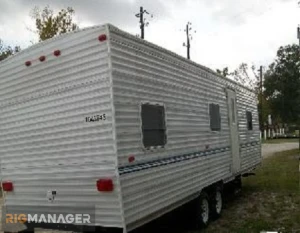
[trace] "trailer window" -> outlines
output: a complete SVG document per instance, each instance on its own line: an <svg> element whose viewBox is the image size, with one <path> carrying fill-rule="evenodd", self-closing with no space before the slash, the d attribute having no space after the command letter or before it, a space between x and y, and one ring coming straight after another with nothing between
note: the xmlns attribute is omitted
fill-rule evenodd
<svg viewBox="0 0 300 233"><path fill-rule="evenodd" d="M153 147L158 146L164 146L166 143L166 137L165 116L165 111L164 106L147 104L142 104L141 111L142 125L143 143L145 148Z"/></svg>
<svg viewBox="0 0 300 233"><path fill-rule="evenodd" d="M252 112L248 111L246 111L247 126L248 131L249 130L253 130L252 117Z"/></svg>
<svg viewBox="0 0 300 233"><path fill-rule="evenodd" d="M212 131L220 131L221 129L221 125L220 110L219 105L215 104L210 104L209 106L210 122L210 127Z"/></svg>

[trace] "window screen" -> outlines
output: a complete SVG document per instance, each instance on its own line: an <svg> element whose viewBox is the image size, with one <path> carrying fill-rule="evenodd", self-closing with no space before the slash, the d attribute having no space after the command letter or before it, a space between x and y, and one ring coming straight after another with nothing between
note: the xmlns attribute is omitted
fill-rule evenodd
<svg viewBox="0 0 300 233"><path fill-rule="evenodd" d="M246 111L247 125L247 129L249 130L253 130L252 117L252 112L248 111Z"/></svg>
<svg viewBox="0 0 300 233"><path fill-rule="evenodd" d="M210 127L212 131L220 131L221 129L221 125L220 110L219 105L215 104L210 104L209 106L210 122Z"/></svg>
<svg viewBox="0 0 300 233"><path fill-rule="evenodd" d="M143 141L144 147L149 148L147 147L158 146L164 146L166 143L166 135L165 118L165 114L164 107L162 106L157 105L143 104L141 110L142 125Z"/></svg>

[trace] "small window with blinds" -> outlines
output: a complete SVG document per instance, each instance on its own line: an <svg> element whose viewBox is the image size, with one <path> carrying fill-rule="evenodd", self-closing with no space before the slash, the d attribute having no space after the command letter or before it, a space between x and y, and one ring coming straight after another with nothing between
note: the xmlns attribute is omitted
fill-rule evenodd
<svg viewBox="0 0 300 233"><path fill-rule="evenodd" d="M212 131L220 131L221 129L221 121L220 112L220 108L218 104L209 104L209 108L210 122L210 127Z"/></svg>
<svg viewBox="0 0 300 233"><path fill-rule="evenodd" d="M247 126L248 131L249 130L253 130L253 123L252 116L252 112L248 111L246 111Z"/></svg>
<svg viewBox="0 0 300 233"><path fill-rule="evenodd" d="M145 148L163 146L167 143L165 120L165 111L164 106L151 104L142 104L141 109L142 128L143 144Z"/></svg>

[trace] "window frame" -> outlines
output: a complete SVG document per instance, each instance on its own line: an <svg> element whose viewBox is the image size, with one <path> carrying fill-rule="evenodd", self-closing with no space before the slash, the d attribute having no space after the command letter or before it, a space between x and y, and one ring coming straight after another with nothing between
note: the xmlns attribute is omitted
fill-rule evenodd
<svg viewBox="0 0 300 233"><path fill-rule="evenodd" d="M235 98L230 98L231 102L230 100L231 107L230 105L231 109L231 114L232 120L232 124L236 124L237 122L237 118L236 120L237 116L236 107L236 103Z"/></svg>
<svg viewBox="0 0 300 233"><path fill-rule="evenodd" d="M211 132L221 132L222 130L221 112L220 104L212 103L212 102L208 104L208 110L209 124L209 128ZM217 129L212 129L211 120L212 119L211 116L210 108L211 105L218 106L219 120L219 128Z"/></svg>
<svg viewBox="0 0 300 233"><path fill-rule="evenodd" d="M141 141L140 141L142 149L145 150L149 150L153 151L165 149L168 143L168 138L167 123L167 119L166 108L165 104L160 102L156 102L142 101L140 104L139 109L140 127ZM144 135L143 126L142 111L142 107L143 105L147 105L158 106L163 107L163 111L164 129L164 145L150 146L145 146L144 143Z"/></svg>

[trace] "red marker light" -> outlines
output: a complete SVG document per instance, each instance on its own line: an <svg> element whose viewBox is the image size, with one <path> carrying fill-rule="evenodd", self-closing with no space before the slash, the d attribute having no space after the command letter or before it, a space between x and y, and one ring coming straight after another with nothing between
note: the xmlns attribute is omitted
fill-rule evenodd
<svg viewBox="0 0 300 233"><path fill-rule="evenodd" d="M129 163L130 163L135 161L135 157L132 155L131 156L130 155L128 159Z"/></svg>
<svg viewBox="0 0 300 233"><path fill-rule="evenodd" d="M25 64L26 66L30 66L31 65L31 61L26 61Z"/></svg>
<svg viewBox="0 0 300 233"><path fill-rule="evenodd" d="M112 192L114 188L113 182L112 179L99 179L98 181L97 179L96 187L97 185L97 190L100 192Z"/></svg>
<svg viewBox="0 0 300 233"><path fill-rule="evenodd" d="M55 50L53 54L55 55L53 56L60 56L61 55L61 51L59 50Z"/></svg>
<svg viewBox="0 0 300 233"><path fill-rule="evenodd" d="M42 62L46 60L46 57L44 56L42 56L38 59Z"/></svg>
<svg viewBox="0 0 300 233"><path fill-rule="evenodd" d="M10 181L3 181L2 183L2 187L4 191L13 191L13 183Z"/></svg>
<svg viewBox="0 0 300 233"><path fill-rule="evenodd" d="M101 43L102 42L106 40L107 38L108 37L104 34L103 34L99 36L98 39Z"/></svg>

